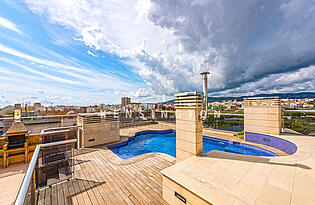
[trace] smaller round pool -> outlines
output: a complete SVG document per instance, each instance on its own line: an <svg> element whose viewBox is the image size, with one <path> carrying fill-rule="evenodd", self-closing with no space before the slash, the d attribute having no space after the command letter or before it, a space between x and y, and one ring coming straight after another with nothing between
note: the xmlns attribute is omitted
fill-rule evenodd
<svg viewBox="0 0 315 205"><path fill-rule="evenodd" d="M164 153L172 156L176 158L176 134L174 130L169 130L165 131L148 131L138 132L135 136L128 139L128 141L118 144L107 147L121 158L126 159L131 158L142 154L156 152ZM258 156L278 156L278 155L270 151L256 146L244 144L242 143L204 136L203 137L203 152L205 153L214 150L224 151L227 152L247 155Z"/></svg>

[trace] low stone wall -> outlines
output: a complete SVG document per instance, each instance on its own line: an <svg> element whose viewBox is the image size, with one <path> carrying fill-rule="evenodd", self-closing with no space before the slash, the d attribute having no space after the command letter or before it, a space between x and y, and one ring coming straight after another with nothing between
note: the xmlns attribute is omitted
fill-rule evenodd
<svg viewBox="0 0 315 205"><path fill-rule="evenodd" d="M282 151L285 152L290 155L294 154L297 150L297 146L293 143L287 140L283 139L277 137L264 134L254 133L250 132L246 132L245 135L245 141L261 144L268 146L273 147Z"/></svg>
<svg viewBox="0 0 315 205"><path fill-rule="evenodd" d="M118 141L120 140L119 131L119 121L115 119L106 119L96 115L81 115L83 116L78 116L77 122L80 127L80 135L79 139L80 143L80 147L90 147L94 146L113 142Z"/></svg>
<svg viewBox="0 0 315 205"><path fill-rule="evenodd" d="M158 124L157 122L153 121L146 121L142 122L138 122L126 123L120 124L120 128L132 127L136 126L140 126L154 124Z"/></svg>
<svg viewBox="0 0 315 205"><path fill-rule="evenodd" d="M208 135L210 134L211 136L211 134L223 136L228 136L233 137L237 136L237 132L223 130L208 128L203 128L203 134L205 135L209 134Z"/></svg>
<svg viewBox="0 0 315 205"><path fill-rule="evenodd" d="M280 97L267 97L265 98L245 98L243 102L244 110L244 132L252 132L279 135L281 130L281 112Z"/></svg>

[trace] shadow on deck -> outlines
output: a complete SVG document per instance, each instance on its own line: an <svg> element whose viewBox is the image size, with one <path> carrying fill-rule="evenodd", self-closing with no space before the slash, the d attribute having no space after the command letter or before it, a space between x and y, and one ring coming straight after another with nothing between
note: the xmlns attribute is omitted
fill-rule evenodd
<svg viewBox="0 0 315 205"><path fill-rule="evenodd" d="M130 164L118 164L112 163L113 154L110 150L104 149L98 149L92 148L79 150L79 153L75 156L74 179L73 179L42 188L37 190L36 197L38 204L114 204L167 204L162 198L162 177L160 171L172 165L172 162L158 155L148 157Z"/></svg>

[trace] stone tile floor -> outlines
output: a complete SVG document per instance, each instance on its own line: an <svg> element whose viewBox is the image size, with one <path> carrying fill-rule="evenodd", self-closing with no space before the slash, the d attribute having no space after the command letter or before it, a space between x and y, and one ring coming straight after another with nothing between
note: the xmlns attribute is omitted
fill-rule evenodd
<svg viewBox="0 0 315 205"><path fill-rule="evenodd" d="M216 204L314 204L315 200L315 138L310 136L297 136L281 135L280 137L296 143L299 147L296 154L289 156L283 156L274 158L262 157L243 156L227 153L217 151L213 151L198 157L193 157L168 168L163 172L171 177L172 176L180 183L188 189L193 191L200 196ZM6 189L1 189L0 196L0 204L10 204L9 201L13 202L28 165L24 164L17 164L5 169L0 169L0 185ZM126 140L137 132L145 130L158 130L175 129L175 124L169 123L159 123L150 125L121 129L122 141ZM107 152L109 157L114 163L127 164L137 162L148 157L148 155L135 157L135 159L122 160L111 152ZM232 133L221 135L204 129L204 135L212 136L237 141L242 141L232 136Z"/></svg>
<svg viewBox="0 0 315 205"><path fill-rule="evenodd" d="M280 137L296 143L298 147L298 151L294 154L290 156L272 157L258 157L234 154L217 151L212 151L208 153L192 157L162 171L163 174L174 181L205 200L214 204L272 204L277 205L286 204L298 204L302 205L315 204L315 138L310 136L298 136L280 135Z"/></svg>

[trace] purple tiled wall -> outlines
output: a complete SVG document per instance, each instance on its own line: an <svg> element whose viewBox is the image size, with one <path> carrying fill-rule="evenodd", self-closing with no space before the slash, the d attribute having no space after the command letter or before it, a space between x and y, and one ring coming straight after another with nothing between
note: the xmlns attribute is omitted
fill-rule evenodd
<svg viewBox="0 0 315 205"><path fill-rule="evenodd" d="M291 155L295 153L297 150L297 146L293 143L289 141L276 137L268 135L256 133L248 132L246 132L245 135L245 139L246 141L265 145L278 149L287 153Z"/></svg>

